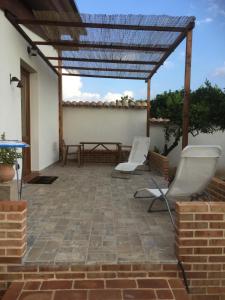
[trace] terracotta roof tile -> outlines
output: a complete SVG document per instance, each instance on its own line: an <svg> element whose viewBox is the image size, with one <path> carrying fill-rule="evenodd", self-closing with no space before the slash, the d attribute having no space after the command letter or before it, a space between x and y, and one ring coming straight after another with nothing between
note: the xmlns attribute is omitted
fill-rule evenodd
<svg viewBox="0 0 225 300"><path fill-rule="evenodd" d="M70 107L100 107L119 108L139 108L144 109L148 106L147 105L146 101L118 101L104 102L100 101L96 102L92 101L93 102L85 101L66 101L68 102L63 102L63 106Z"/></svg>

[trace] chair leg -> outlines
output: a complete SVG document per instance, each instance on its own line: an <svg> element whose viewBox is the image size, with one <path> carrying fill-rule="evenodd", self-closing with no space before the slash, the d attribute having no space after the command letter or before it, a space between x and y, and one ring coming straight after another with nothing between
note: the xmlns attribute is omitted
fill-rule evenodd
<svg viewBox="0 0 225 300"><path fill-rule="evenodd" d="M130 174L129 174L118 172L122 175L120 176L121 175L116 175L117 172L113 171L112 170L111 177L114 178L125 179L127 179L125 180L130 179Z"/></svg>
<svg viewBox="0 0 225 300"><path fill-rule="evenodd" d="M77 154L78 167L81 167L81 150L79 146Z"/></svg>
<svg viewBox="0 0 225 300"><path fill-rule="evenodd" d="M149 213L160 212L169 212L170 218L173 226L175 229L175 223L173 218L172 211L173 211L175 210L170 207L168 199L167 200L166 196L162 195L158 197L156 197L154 198L151 203L148 210ZM167 208L167 209L152 210L152 208L154 204L157 200L165 201Z"/></svg>
<svg viewBox="0 0 225 300"><path fill-rule="evenodd" d="M138 193L145 190L146 189L140 189L136 191L133 196L136 200L137 199L147 198L145 199L150 198L154 198L154 194L153 196L137 196Z"/></svg>
<svg viewBox="0 0 225 300"><path fill-rule="evenodd" d="M157 199L158 201L159 197L155 197L152 201L148 209L149 214L150 212L154 212L156 211L152 211L152 208L154 204L156 201Z"/></svg>
<svg viewBox="0 0 225 300"><path fill-rule="evenodd" d="M66 146L65 154L64 159L64 167L67 163L68 154L69 150L69 146Z"/></svg>
<svg viewBox="0 0 225 300"><path fill-rule="evenodd" d="M172 224L175 230L175 227L176 229L175 224L172 213L169 203L169 202L166 196L162 196L166 203L167 207L170 217Z"/></svg>

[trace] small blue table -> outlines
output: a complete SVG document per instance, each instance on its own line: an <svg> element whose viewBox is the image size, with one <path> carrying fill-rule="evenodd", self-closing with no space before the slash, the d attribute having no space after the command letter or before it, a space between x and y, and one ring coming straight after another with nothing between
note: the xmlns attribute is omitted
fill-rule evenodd
<svg viewBox="0 0 225 300"><path fill-rule="evenodd" d="M28 148L29 146L29 145L21 141L15 140L0 140L0 148L10 148L21 149ZM16 156L15 163L16 174L17 186L18 198L20 201L22 194L22 171L21 174L21 182L19 186L19 172L18 174L19 167L18 160Z"/></svg>

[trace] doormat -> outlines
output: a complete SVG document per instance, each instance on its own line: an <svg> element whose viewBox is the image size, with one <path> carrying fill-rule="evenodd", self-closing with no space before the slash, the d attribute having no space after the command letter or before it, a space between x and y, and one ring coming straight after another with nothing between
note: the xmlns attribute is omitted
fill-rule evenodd
<svg viewBox="0 0 225 300"><path fill-rule="evenodd" d="M35 177L26 183L33 184L51 184L59 177L53 176L37 176Z"/></svg>

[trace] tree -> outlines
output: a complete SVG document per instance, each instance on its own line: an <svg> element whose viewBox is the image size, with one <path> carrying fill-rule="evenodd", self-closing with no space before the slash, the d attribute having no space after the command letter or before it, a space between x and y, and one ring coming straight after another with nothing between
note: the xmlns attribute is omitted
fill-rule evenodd
<svg viewBox="0 0 225 300"><path fill-rule="evenodd" d="M189 114L190 121L189 132L194 136L198 135L200 132L212 134L214 132L220 130L225 130L225 92L217 86L212 86L210 82L206 81L204 85L200 86L197 90L191 92L190 101L190 116ZM151 117L162 118L167 118L171 121L165 125L165 143L163 151L163 155L168 155L178 144L182 136L182 111L184 94L184 90L178 90L174 92L170 91L156 96L156 99L152 101L151 112Z"/></svg>

